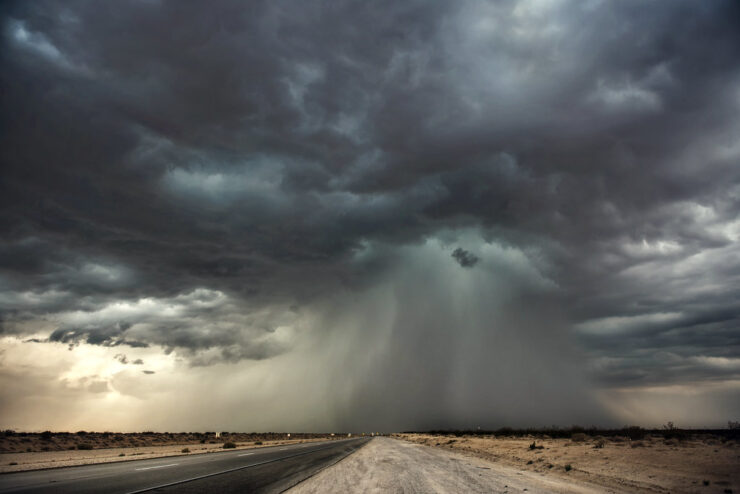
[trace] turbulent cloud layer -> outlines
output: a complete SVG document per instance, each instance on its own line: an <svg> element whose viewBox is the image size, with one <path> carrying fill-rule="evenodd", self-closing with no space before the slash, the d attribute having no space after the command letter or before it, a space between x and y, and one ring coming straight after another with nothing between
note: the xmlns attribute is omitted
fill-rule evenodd
<svg viewBox="0 0 740 494"><path fill-rule="evenodd" d="M680 419L693 424L722 423L740 404L740 144L740 10L735 2L468 1L460 2L220 2L205 4L159 1L118 2L103 9L93 2L5 2L1 8L0 257L0 380L27 379L31 397L9 404L21 391L3 386L0 412L16 422L40 402L68 403L72 395L165 396L176 372L205 394L214 381L244 398L215 394L211 400L230 410L251 406L253 416L216 414L225 428L399 428L610 423L648 416L645 400L625 400L651 389L693 389L709 404ZM35 412L24 427L62 427L82 421L72 410L61 419ZM205 400L192 400L202 408L178 419L183 426L210 426ZM58 366L31 365L23 359L38 353ZM278 411L287 406L304 406L306 416L292 417ZM59 387L39 384L52 375ZM73 364L63 351L87 361ZM676 401L692 395L677 390Z"/></svg>

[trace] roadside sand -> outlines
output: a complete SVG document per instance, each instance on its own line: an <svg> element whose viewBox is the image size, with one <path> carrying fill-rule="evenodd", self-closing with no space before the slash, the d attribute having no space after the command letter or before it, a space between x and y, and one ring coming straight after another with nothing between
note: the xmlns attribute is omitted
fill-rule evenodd
<svg viewBox="0 0 740 494"><path fill-rule="evenodd" d="M215 452L266 447L285 444L291 444L326 440L327 438L284 440L276 441L263 441L263 445L255 445L251 443L236 443L238 448L223 450L223 441L216 444L203 444L199 443L159 446L148 446L98 449L40 452L6 453L0 454L0 473L43 469L122 461L140 460L141 459ZM190 453L181 453L184 448L189 449Z"/></svg>
<svg viewBox="0 0 740 494"><path fill-rule="evenodd" d="M609 488L631 492L672 493L711 493L740 492L740 445L734 441L722 442L713 438L698 438L681 441L650 437L635 442L625 438L604 439L588 437L575 442L570 439L504 438L469 436L414 434L397 434L400 439L440 449L461 452L517 468L525 472L578 482L586 481ZM543 449L529 449L534 440ZM572 469L566 472L565 465L571 465Z"/></svg>
<svg viewBox="0 0 740 494"><path fill-rule="evenodd" d="M590 494L621 491L590 486L586 484L572 485L569 480L551 477L534 472L527 472L499 463L494 463L454 451L437 448L428 448L408 442L385 437L378 437L350 456L287 491L291 494L402 493L406 494L423 493L510 493L526 491L530 493L569 493Z"/></svg>

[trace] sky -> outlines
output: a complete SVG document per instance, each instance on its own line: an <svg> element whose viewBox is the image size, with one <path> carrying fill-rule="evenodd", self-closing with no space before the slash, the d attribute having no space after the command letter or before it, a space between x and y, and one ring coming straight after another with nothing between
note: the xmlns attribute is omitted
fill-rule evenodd
<svg viewBox="0 0 740 494"><path fill-rule="evenodd" d="M740 418L740 7L735 1L602 1L596 0L303 2L134 0L115 2L2 2L0 14L0 427L22 430L84 430L377 431L586 425L716 427Z"/></svg>

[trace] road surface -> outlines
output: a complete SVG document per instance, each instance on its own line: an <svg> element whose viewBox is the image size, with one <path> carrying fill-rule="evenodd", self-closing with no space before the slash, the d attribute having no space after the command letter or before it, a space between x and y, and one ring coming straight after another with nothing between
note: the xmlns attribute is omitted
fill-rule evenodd
<svg viewBox="0 0 740 494"><path fill-rule="evenodd" d="M328 466L335 463L365 444L369 439L357 438L222 452L217 453L171 457L6 474L0 475L0 493L52 493L65 494L80 493L130 494L154 491L158 492L199 493L235 493L239 492L270 493L279 493Z"/></svg>

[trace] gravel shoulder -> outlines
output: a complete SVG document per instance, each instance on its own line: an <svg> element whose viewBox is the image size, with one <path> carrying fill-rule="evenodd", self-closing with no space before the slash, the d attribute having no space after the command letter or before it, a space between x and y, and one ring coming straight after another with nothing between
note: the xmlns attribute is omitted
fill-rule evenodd
<svg viewBox="0 0 740 494"><path fill-rule="evenodd" d="M566 479L548 478L541 474L522 470L444 449L427 447L387 437L377 437L356 452L329 468L289 490L289 494L332 493L464 493L509 493L526 491L530 493L574 493L585 494L623 491L588 485L583 483L575 484Z"/></svg>

